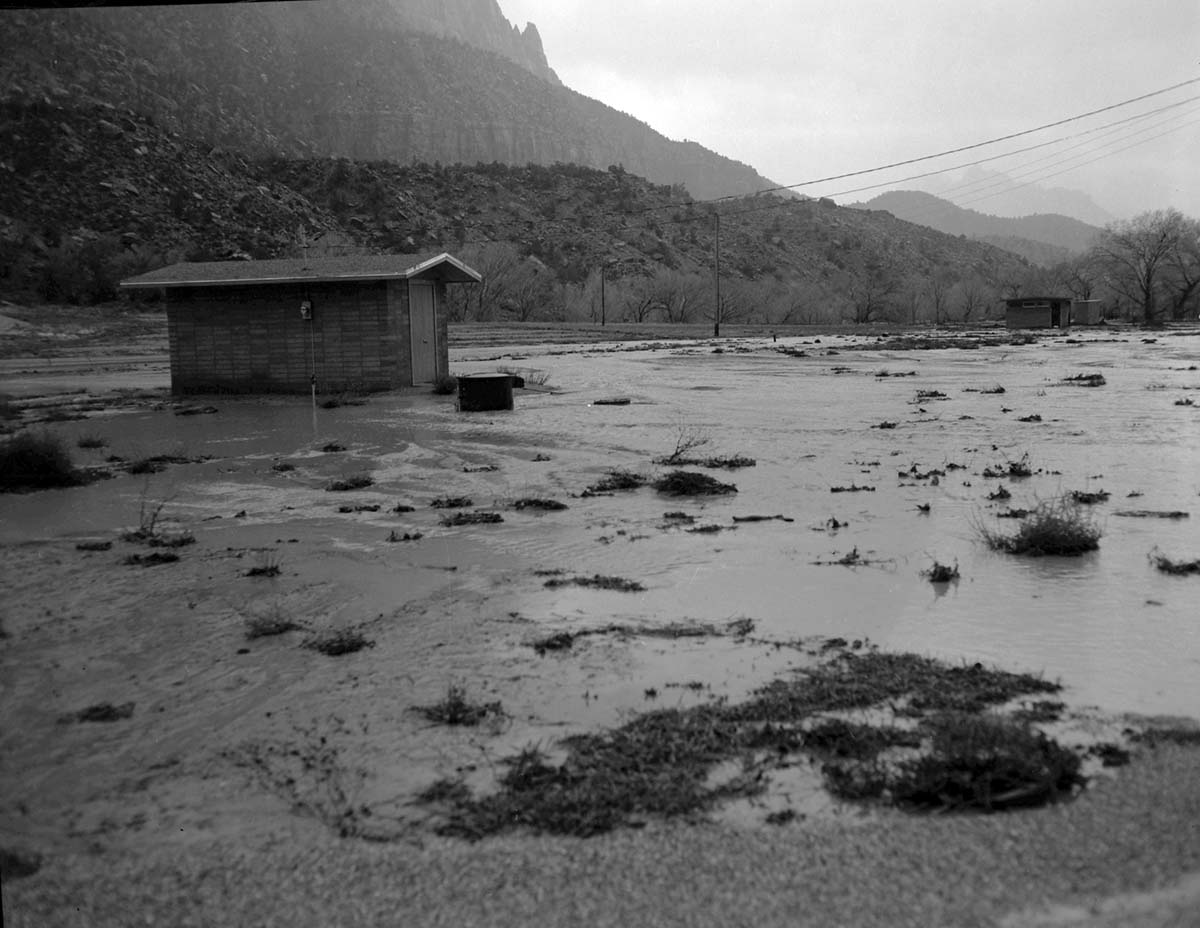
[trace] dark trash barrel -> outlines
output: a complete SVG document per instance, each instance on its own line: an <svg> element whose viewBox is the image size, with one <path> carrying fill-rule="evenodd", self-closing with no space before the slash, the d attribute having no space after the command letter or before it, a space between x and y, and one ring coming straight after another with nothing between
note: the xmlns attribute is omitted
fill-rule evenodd
<svg viewBox="0 0 1200 928"><path fill-rule="evenodd" d="M463 411L513 410L513 380L510 374L498 374L467 374L458 377L458 410Z"/></svg>

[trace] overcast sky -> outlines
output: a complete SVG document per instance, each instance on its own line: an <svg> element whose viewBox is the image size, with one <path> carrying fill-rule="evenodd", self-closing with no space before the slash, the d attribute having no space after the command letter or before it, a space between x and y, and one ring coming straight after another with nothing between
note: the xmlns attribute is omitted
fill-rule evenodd
<svg viewBox="0 0 1200 928"><path fill-rule="evenodd" d="M567 86L639 118L672 139L689 139L751 166L779 184L794 184L957 148L1050 123L1200 77L1200 0L762 0L752 5L729 0L498 0L514 24L536 23L551 65ZM889 181L902 190L920 185L899 179L918 172L953 166L1094 128L1097 132L982 166L1021 175L1021 180L1082 190L1117 217L1172 206L1200 219L1200 99L1119 129L1099 130L1104 124L1200 96L1200 82L1134 105L1011 142L887 173L799 188L810 195L836 195L840 203L868 199L880 191L844 193L852 187ZM962 205L988 212L987 190L964 188L955 195Z"/></svg>

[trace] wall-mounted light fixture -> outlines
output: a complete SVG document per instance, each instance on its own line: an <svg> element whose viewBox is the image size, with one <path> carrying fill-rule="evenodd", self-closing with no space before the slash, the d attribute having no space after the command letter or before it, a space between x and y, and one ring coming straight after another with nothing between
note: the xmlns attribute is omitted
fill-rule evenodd
<svg viewBox="0 0 1200 928"><path fill-rule="evenodd" d="M302 320L311 321L313 317L312 314L312 302L309 300L303 300L300 305L300 315Z"/></svg>

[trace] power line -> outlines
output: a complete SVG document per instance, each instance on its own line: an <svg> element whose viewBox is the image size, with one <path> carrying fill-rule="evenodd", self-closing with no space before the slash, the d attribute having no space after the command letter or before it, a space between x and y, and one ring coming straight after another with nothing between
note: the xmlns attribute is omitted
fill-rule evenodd
<svg viewBox="0 0 1200 928"><path fill-rule="evenodd" d="M755 193L767 193L783 190L789 190L831 181L845 179L918 163L968 151L1026 136L1117 109L1123 106L1149 99L1189 85L1200 83L1200 78L1195 78L1164 88L1081 114L1062 119L1034 128L976 143L916 158L899 161L873 168L839 174L808 181L769 188ZM723 197L717 199L730 199L734 197Z"/></svg>

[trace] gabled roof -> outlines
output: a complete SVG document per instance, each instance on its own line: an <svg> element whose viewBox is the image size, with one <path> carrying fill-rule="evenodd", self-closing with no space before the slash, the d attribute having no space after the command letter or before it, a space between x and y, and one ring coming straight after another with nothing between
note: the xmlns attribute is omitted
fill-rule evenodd
<svg viewBox="0 0 1200 928"><path fill-rule="evenodd" d="M338 281L407 279L417 277L430 277L448 282L473 283L482 281L481 274L447 253L421 255L400 255L312 257L305 259L274 259L255 261L190 262L175 264L120 282L124 289L262 285L301 282L305 283Z"/></svg>

